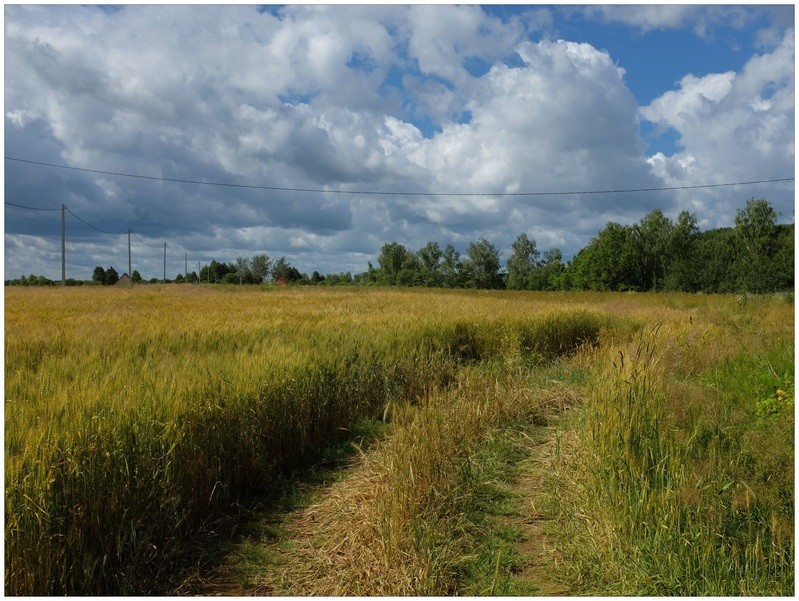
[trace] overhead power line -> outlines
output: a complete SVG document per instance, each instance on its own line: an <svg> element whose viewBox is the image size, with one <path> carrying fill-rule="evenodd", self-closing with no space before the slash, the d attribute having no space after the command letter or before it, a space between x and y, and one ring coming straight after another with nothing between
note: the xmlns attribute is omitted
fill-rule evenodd
<svg viewBox="0 0 799 601"><path fill-rule="evenodd" d="M145 242L136 233L131 230L122 233L116 232L110 232L94 225L86 221L67 207L63 206L60 208L51 208L33 207L5 201L4 204L11 206L29 210L48 211L65 211L87 226L101 233L109 235L118 236L124 235L128 233L134 237L144 245L150 248L159 248L159 246L154 246ZM164 242L165 250L167 247L173 255L179 258L179 256Z"/></svg>
<svg viewBox="0 0 799 601"><path fill-rule="evenodd" d="M6 201L5 204L8 205L20 208L32 210L47 211L58 211L62 209L58 208L50 208L32 207L13 203Z"/></svg>
<svg viewBox="0 0 799 601"><path fill-rule="evenodd" d="M131 234L140 242L146 246L152 248L159 248L156 246L154 246L147 243L142 240L136 233L131 230Z"/></svg>
<svg viewBox="0 0 799 601"><path fill-rule="evenodd" d="M87 226L99 232L110 235L125 235L126 232L110 232L102 229L88 222L68 208L64 207L67 212ZM4 204L24 209L44 211L60 211L62 208L44 208L27 206L5 201ZM145 242L134 231L130 230L130 234L136 238L142 244L151 248L158 248L161 246L154 246Z"/></svg>
<svg viewBox="0 0 799 601"><path fill-rule="evenodd" d="M427 197L449 196L458 197L506 197L615 194L715 188L794 181L794 177L708 184L622 189L553 191L505 192L421 192L399 191L367 191L313 188L287 187L218 182L160 177L75 167L10 157L4 159L29 164L98 174L166 182L246 189L292 192L302 192L353 195L412 196Z"/></svg>
<svg viewBox="0 0 799 601"><path fill-rule="evenodd" d="M68 207L64 209L74 217L89 227L98 231L99 232L110 235L124 235L124 233L120 233L110 232L97 227L87 222L73 212Z"/></svg>

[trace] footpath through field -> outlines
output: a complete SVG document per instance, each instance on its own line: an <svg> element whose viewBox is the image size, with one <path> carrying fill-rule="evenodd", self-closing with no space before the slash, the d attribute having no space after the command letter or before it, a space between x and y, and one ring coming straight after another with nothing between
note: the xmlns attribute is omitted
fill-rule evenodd
<svg viewBox="0 0 799 601"><path fill-rule="evenodd" d="M342 514L355 514L363 510L362 504L375 503L370 449L354 455L346 464L318 470L293 484L293 491L278 502L256 508L212 569L196 572L186 579L177 593L208 596L339 596L347 590L342 583L352 576L352 563L360 561L358 557L344 557L355 546L342 539L338 549L328 539L342 535L338 529ZM569 589L554 577L558 560L557 551L547 532L553 518L549 513L546 491L552 484L553 467L569 434L562 432L559 419L557 425L532 425L513 433L513 443L522 458L514 466L507 483L509 506L491 520L491 530L505 533L513 558L509 563L500 550L495 568L507 573L489 575L489 580L505 579L503 590L550 596L569 595ZM367 549L363 549L365 563Z"/></svg>

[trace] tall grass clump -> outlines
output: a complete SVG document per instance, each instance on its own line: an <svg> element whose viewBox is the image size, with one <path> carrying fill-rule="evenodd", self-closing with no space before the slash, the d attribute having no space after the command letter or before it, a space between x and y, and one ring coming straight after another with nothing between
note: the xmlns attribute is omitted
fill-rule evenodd
<svg viewBox="0 0 799 601"><path fill-rule="evenodd" d="M572 495L564 494L562 502L578 506L564 538L574 537L566 552L574 552L571 577L589 592L622 595L792 595L794 590L793 472L793 320L782 304L765 302L756 315L738 303L714 309L687 321L661 323L630 344L618 346L597 355L607 366L599 371L577 429L583 438L574 467Z"/></svg>

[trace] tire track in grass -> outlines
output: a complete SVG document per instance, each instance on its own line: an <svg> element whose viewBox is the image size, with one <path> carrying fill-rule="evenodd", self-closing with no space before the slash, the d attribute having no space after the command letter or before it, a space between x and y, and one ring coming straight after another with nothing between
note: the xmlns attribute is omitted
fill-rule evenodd
<svg viewBox="0 0 799 601"><path fill-rule="evenodd" d="M218 567L204 579L196 579L191 593L209 596L332 596L381 594L388 590L399 590L407 584L396 571L378 585L377 580L386 576L375 551L380 547L381 516L378 510L383 457L369 448L336 468L335 475L320 484L303 483L303 501L289 510L264 512ZM523 458L510 469L505 486L511 497L509 511L489 517L493 533L514 532L494 552L496 571L483 569L482 582L475 585L480 594L525 594L550 596L569 595L569 588L557 579L558 554L548 532L553 520L547 497L562 435L560 414L577 399L568 388L549 395L551 406L546 408L547 419L528 424L520 431L516 425L512 436ZM503 582L495 589L498 579Z"/></svg>
<svg viewBox="0 0 799 601"><path fill-rule="evenodd" d="M518 514L507 518L509 524L521 533L514 545L514 551L520 559L510 577L526 588L531 588L534 595L553 596L570 595L568 588L555 577L557 564L559 560L558 552L548 532L554 519L548 506L548 486L552 477L553 466L558 454L560 431L558 426L545 426L526 438L527 458L519 464L519 477L510 487L518 499Z"/></svg>

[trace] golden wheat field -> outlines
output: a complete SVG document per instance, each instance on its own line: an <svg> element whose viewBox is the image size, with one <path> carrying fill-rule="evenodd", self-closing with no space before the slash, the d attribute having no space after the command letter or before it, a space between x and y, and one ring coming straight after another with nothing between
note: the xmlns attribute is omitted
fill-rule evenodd
<svg viewBox="0 0 799 601"><path fill-rule="evenodd" d="M177 565L183 544L243 495L269 488L274 478L333 441L357 421L404 415L399 406L434 412L443 423L454 420L449 393L467 365L501 364L504 382L524 382L524 395L508 383L501 397L529 397L527 375L548 364L577 357L585 373L581 380L583 441L563 478L563 503L585 505L579 517L562 524L582 549L573 566L595 588L606 578L585 554L589 550L609 565L647 566L658 577L629 573L617 593L781 594L793 584L793 304L780 297L498 292L351 288L282 288L173 285L131 288L5 288L5 593L10 594L161 594L157 582ZM469 419L500 424L502 412L480 409ZM497 379L479 397L494 398ZM632 540L639 555L629 557Z"/></svg>

